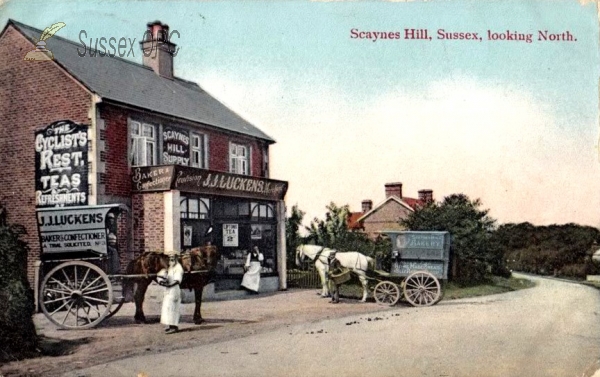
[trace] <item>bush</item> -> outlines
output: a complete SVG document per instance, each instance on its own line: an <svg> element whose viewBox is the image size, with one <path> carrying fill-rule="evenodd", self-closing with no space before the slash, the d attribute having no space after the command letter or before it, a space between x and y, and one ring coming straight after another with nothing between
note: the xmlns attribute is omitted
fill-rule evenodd
<svg viewBox="0 0 600 377"><path fill-rule="evenodd" d="M2 344L0 355L0 361L7 361L19 359L29 356L34 352L37 346L37 337L32 317L35 309L34 304L33 294L26 276L26 265L28 248L25 242L19 239L25 232L24 228L16 225L9 226L0 220L0 344Z"/></svg>

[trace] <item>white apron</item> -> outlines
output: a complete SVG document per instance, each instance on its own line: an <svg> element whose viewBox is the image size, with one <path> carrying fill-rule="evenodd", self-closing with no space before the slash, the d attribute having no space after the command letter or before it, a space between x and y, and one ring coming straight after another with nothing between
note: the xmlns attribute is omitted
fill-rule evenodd
<svg viewBox="0 0 600 377"><path fill-rule="evenodd" d="M178 326L180 317L181 295L181 290L179 284L172 287L165 287L161 313L161 324L172 326ZM176 265L160 272L159 275L166 273L166 280L168 284L172 284L175 281L182 282L183 274L183 268L178 262Z"/></svg>
<svg viewBox="0 0 600 377"><path fill-rule="evenodd" d="M261 263L257 261L252 261L249 266L247 272L244 274L241 285L246 288L253 291L258 292L259 288L261 267Z"/></svg>
<svg viewBox="0 0 600 377"><path fill-rule="evenodd" d="M252 258L252 253L248 253L248 255L246 258L246 263L245 265L247 269L242 280L242 287L243 287L255 292L258 292L258 287L260 284L260 272L262 269L261 262L266 258L259 252L257 256L255 253L255 258Z"/></svg>

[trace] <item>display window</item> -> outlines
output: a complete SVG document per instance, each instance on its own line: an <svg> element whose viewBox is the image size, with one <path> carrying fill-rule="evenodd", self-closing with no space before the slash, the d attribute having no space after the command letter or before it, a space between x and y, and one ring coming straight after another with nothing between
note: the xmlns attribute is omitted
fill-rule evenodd
<svg viewBox="0 0 600 377"><path fill-rule="evenodd" d="M258 246L264 257L262 274L276 274L276 262L276 228L275 204L267 201L254 201L240 198L212 197L205 197L183 194L180 203L181 225L182 249L205 245L209 242L218 247L220 258L217 267L217 275L227 275L242 276L247 255L253 246ZM209 235L204 234L211 225L213 229Z"/></svg>

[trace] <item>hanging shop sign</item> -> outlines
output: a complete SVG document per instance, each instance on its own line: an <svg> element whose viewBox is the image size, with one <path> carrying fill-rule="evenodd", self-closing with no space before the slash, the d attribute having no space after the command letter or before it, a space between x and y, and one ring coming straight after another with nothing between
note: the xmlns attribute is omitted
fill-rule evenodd
<svg viewBox="0 0 600 377"><path fill-rule="evenodd" d="M248 198L253 199L282 200L287 192L288 182L250 176L233 174L177 165L163 166L137 167L133 169L132 176L133 190L137 192L145 192L162 191L174 189L186 192Z"/></svg>
<svg viewBox="0 0 600 377"><path fill-rule="evenodd" d="M61 208L43 208L36 211L38 228L42 253L45 254L90 251L100 254L107 254L107 247L116 247L117 233L117 226L116 219L120 210L118 205L102 205L98 206L65 207Z"/></svg>
<svg viewBox="0 0 600 377"><path fill-rule="evenodd" d="M52 123L40 131L35 132L35 191L36 204L37 208L46 207L79 206L88 204L88 126L80 124L67 120L63 120Z"/></svg>
<svg viewBox="0 0 600 377"><path fill-rule="evenodd" d="M170 126L164 126L162 134L163 148L162 160L164 164L172 164L189 166L190 156L190 138L189 133L185 130Z"/></svg>

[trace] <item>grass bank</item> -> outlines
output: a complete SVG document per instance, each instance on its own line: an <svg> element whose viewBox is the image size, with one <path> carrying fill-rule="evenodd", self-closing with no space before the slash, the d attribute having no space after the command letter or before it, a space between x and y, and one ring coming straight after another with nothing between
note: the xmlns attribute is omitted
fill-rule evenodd
<svg viewBox="0 0 600 377"><path fill-rule="evenodd" d="M492 277L489 281L483 284L465 287L459 286L453 283L446 283L442 285L443 300L448 300L491 295L534 287L535 283L526 279L510 277L512 278ZM344 298L359 299L362 297L362 288L358 282L353 279L349 282L341 286L340 291L340 296ZM369 291L369 300L374 300L372 297L372 291Z"/></svg>

